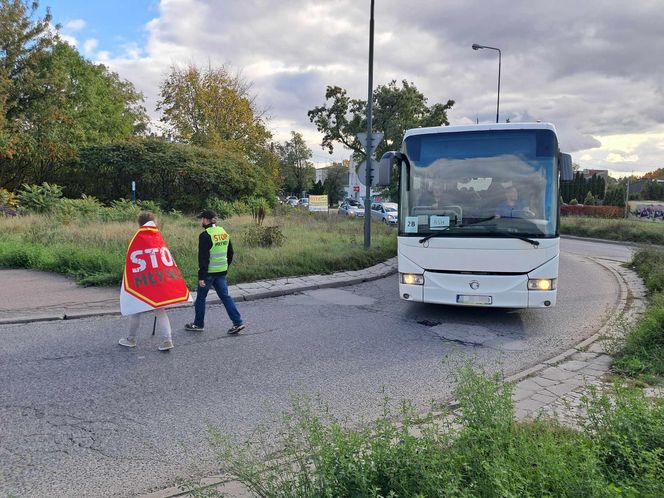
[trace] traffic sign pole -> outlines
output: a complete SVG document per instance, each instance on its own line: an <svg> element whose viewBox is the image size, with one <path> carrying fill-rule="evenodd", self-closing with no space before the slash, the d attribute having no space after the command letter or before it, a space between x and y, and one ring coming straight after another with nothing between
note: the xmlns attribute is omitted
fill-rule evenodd
<svg viewBox="0 0 664 498"><path fill-rule="evenodd" d="M372 129L372 107L373 85L373 61L374 39L374 0L371 0L369 46L368 88L367 117L366 161L367 162L365 188L366 186L365 205L364 236L364 247L369 248L371 244L371 212L370 208L371 198L371 177L373 144Z"/></svg>

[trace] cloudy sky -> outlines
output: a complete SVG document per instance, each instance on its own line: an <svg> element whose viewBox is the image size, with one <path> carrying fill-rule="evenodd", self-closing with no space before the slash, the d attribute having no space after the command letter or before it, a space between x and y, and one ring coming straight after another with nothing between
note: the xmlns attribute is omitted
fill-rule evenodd
<svg viewBox="0 0 664 498"><path fill-rule="evenodd" d="M449 116L451 125L495 121L499 54L492 50L471 50L473 42L502 49L500 119L514 122L540 120L556 124L563 149L583 168L609 169L614 177L650 171L664 166L664 4L659 0L556 0L375 0L374 86L404 79L414 83L432 103L456 100ZM347 89L351 97L366 99L370 0L116 0L108 3L79 0L41 0L42 7L49 6L63 36L90 60L103 63L130 81L145 94L147 109L155 119L159 87L173 65L226 65L252 81L257 100L270 117L269 126L278 141L288 140L291 129L303 134L312 149L314 162L323 163L349 156L341 147L331 156L320 148L320 136L308 119L307 111L323 103L326 85L338 85Z"/></svg>

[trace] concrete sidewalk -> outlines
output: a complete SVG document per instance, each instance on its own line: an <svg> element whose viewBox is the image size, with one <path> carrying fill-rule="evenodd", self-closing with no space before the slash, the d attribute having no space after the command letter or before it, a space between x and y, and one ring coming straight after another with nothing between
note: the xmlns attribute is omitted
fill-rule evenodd
<svg viewBox="0 0 664 498"><path fill-rule="evenodd" d="M119 287L80 287L67 277L53 273L30 270L11 270L0 270L0 324L22 323L38 321L72 319L96 316L120 314L119 305ZM397 269L397 257L362 270L336 272L328 275L317 275L266 280L229 286L229 292L235 301L245 301L278 296L316 289L345 286L377 279L396 273ZM215 292L209 292L207 302L220 302ZM193 306L190 302L176 307ZM195 291L191 297L197 297Z"/></svg>

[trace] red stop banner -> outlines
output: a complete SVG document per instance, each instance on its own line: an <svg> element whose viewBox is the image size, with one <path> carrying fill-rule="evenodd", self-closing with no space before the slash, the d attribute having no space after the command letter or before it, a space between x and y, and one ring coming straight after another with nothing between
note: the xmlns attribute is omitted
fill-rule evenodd
<svg viewBox="0 0 664 498"><path fill-rule="evenodd" d="M158 308L190 300L189 291L183 277L161 235L158 228L154 226L144 225L139 229L130 242L125 261L125 267L123 281L123 291L153 308ZM128 314L139 310L134 311L128 309Z"/></svg>

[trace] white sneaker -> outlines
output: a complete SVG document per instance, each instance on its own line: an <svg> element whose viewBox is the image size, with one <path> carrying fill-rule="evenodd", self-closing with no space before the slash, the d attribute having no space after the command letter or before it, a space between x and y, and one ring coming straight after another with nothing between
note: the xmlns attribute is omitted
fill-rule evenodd
<svg viewBox="0 0 664 498"><path fill-rule="evenodd" d="M172 340L164 340L166 341L162 342L158 348L159 351L167 351L173 348L174 346Z"/></svg>
<svg viewBox="0 0 664 498"><path fill-rule="evenodd" d="M126 338L121 338L119 341L119 345L130 348L132 348L136 347L136 339L134 338L128 337Z"/></svg>

